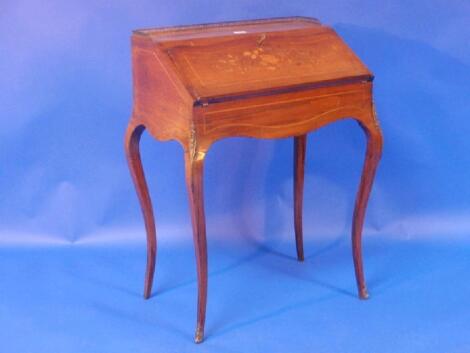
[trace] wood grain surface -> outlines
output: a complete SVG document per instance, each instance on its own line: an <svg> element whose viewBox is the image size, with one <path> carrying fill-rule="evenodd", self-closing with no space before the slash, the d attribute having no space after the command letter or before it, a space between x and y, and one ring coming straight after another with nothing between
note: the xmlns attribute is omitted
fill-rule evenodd
<svg viewBox="0 0 470 353"><path fill-rule="evenodd" d="M372 85L373 75L335 32L315 19L300 17L294 17L139 30L132 35L133 110L125 138L126 156L142 209L146 227L148 251L144 293L146 299L151 295L157 245L154 216L139 152L139 142L142 132L146 129L159 141L176 140L182 145L185 158L186 178L196 255L198 286L196 342L203 341L207 298L207 254L203 183L203 168L206 154L213 142L227 137L242 136L256 138L294 138L294 215L295 235L298 259L303 261L302 207L307 134L325 125L347 118L356 120L365 133L367 150L353 216L352 235L353 260L360 299L368 297L364 276L361 245L362 231L367 203L382 150L383 138L375 112L372 97Z"/></svg>

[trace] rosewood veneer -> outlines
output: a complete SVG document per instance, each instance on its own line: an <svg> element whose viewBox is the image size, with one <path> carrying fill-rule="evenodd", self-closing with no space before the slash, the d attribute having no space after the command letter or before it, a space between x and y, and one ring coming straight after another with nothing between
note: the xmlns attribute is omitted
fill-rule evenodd
<svg viewBox="0 0 470 353"><path fill-rule="evenodd" d="M306 134L327 124L346 118L355 119L364 131L367 139L367 149L353 217L352 234L353 257L359 297L363 299L368 297L364 278L361 249L361 237L367 202L382 149L382 137L372 99L372 74L333 29L312 18L292 17L271 19L139 30L132 34L133 110L125 138L125 148L130 170L142 208L146 229L148 250L144 294L145 298L150 297L154 274L157 242L153 211L139 152L139 143L142 132L147 129L154 138L161 141L177 140L183 148L196 258L198 286L196 342L203 341L207 294L207 254L203 191L203 170L206 153L215 140L235 136L258 138L277 138L294 137L294 205L295 235L298 260L303 260L302 214Z"/></svg>

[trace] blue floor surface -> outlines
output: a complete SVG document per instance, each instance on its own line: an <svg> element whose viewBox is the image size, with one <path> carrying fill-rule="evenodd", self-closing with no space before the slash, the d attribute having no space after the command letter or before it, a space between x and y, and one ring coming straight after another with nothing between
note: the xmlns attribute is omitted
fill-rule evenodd
<svg viewBox="0 0 470 353"><path fill-rule="evenodd" d="M306 243L306 262L296 262L294 243L262 244L209 243L209 290L205 342L199 345L193 344L196 304L196 287L193 249L191 245L161 244L158 255L154 294L147 302L142 297L145 250L143 244L122 246L63 245L44 247L0 247L0 353L72 353L168 352L265 353L310 352L385 353L389 352L470 353L470 244L458 243L383 240L378 237L368 237L364 242L365 268L371 298L366 301L357 300L349 240L345 239Z"/></svg>

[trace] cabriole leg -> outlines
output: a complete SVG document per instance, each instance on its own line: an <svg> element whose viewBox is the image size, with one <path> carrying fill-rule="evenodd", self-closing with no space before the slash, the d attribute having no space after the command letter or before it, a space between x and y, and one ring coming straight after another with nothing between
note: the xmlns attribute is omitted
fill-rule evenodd
<svg viewBox="0 0 470 353"><path fill-rule="evenodd" d="M206 310L207 294L207 255L206 232L203 193L203 175L204 153L189 151L185 151L185 159L186 181L188 191L190 208L196 257L198 288L197 317L197 325L195 335L195 342L199 343L203 341Z"/></svg>
<svg viewBox="0 0 470 353"><path fill-rule="evenodd" d="M355 208L353 217L352 230L352 244L355 272L359 295L360 299L368 299L368 294L364 277L361 242L362 238L362 232L367 204L378 164L381 157L383 141L383 137L375 116L375 111L372 109L370 117L366 122L359 122L365 132L367 139L367 149L360 183L356 198Z"/></svg>
<svg viewBox="0 0 470 353"><path fill-rule="evenodd" d="M304 172L307 136L303 135L294 137L294 218L295 232L297 256L299 261L304 261L303 236L303 227L302 223L303 205Z"/></svg>
<svg viewBox="0 0 470 353"><path fill-rule="evenodd" d="M155 223L152 205L141 161L139 146L140 138L145 128L143 125L138 125L131 121L128 126L125 138L125 150L129 168L140 203L145 223L147 238L147 260L144 289L144 298L148 299L151 295L153 281L155 268L156 252L156 234Z"/></svg>

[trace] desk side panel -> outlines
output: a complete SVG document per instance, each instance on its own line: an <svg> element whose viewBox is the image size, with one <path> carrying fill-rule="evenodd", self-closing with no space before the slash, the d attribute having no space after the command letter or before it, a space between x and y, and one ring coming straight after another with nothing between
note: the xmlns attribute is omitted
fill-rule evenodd
<svg viewBox="0 0 470 353"><path fill-rule="evenodd" d="M155 139L166 140L174 139L182 143L188 142L193 102L194 101L172 70L171 63L167 62L159 49L147 39L140 36L133 36L132 41L133 100L133 113L132 118L138 124L144 125Z"/></svg>

